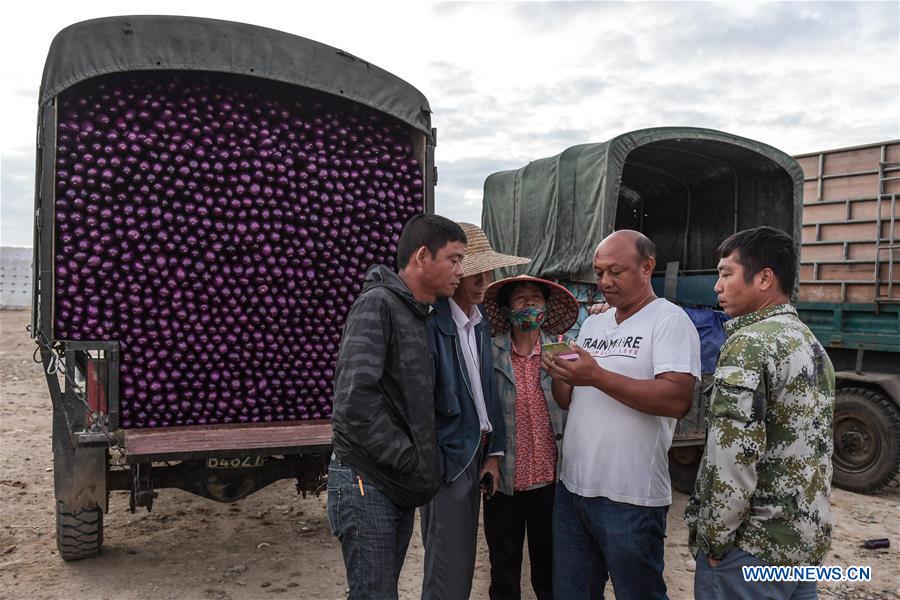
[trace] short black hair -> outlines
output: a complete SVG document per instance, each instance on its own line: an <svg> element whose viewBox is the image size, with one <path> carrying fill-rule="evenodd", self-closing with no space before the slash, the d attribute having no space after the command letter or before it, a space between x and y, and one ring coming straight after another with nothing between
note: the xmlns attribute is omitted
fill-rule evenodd
<svg viewBox="0 0 900 600"><path fill-rule="evenodd" d="M636 248L638 253L642 260L646 260L650 258L656 259L656 252L657 252L655 243L646 236L642 234L636 238Z"/></svg>
<svg viewBox="0 0 900 600"><path fill-rule="evenodd" d="M789 296L793 289L797 274L796 250L792 236L783 231L767 225L735 233L720 244L718 252L722 259L737 251L735 259L743 268L745 281L750 282L755 275L765 268L770 268L777 278L782 292Z"/></svg>
<svg viewBox="0 0 900 600"><path fill-rule="evenodd" d="M436 258L438 251L450 242L461 242L465 245L468 241L465 232L458 224L442 216L430 214L421 214L415 216L407 222L400 236L397 246L397 261L398 269L404 269L415 252L423 246L427 247L432 257Z"/></svg>
<svg viewBox="0 0 900 600"><path fill-rule="evenodd" d="M518 288L528 284L534 285L539 288L542 293L546 304L550 301L551 292L548 286L542 283L533 281L515 281L503 286L499 292L497 298L498 307L509 307L509 300L513 292Z"/></svg>

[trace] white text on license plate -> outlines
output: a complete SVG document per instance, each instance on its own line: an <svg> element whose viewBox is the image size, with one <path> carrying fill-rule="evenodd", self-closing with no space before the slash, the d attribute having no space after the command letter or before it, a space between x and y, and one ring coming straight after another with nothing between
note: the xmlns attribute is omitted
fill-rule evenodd
<svg viewBox="0 0 900 600"><path fill-rule="evenodd" d="M206 464L207 468L223 469L238 468L249 468L262 466L265 462L265 456L250 456L248 457L240 457L226 458L210 457L206 459Z"/></svg>

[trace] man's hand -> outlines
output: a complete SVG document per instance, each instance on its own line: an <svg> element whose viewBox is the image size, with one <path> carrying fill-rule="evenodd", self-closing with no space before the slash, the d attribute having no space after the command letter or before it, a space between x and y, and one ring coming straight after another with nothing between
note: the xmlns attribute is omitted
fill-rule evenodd
<svg viewBox="0 0 900 600"><path fill-rule="evenodd" d="M562 410L568 410L571 402L571 390L573 386L594 387L619 402L633 409L650 415L682 418L689 412L692 402L695 378L690 373L670 372L659 373L652 379L636 379L605 369L599 365L591 354L572 342L568 345L578 356L577 360L569 361L548 353L542 354L542 365L553 380L553 395Z"/></svg>
<svg viewBox="0 0 900 600"><path fill-rule="evenodd" d="M589 306L587 309L588 315L593 315L605 313L610 307L610 305L606 303L600 303Z"/></svg>
<svg viewBox="0 0 900 600"><path fill-rule="evenodd" d="M499 470L500 456L488 456L485 460L478 477L479 483L486 473L491 473L493 478L492 495L496 493L499 487L500 475Z"/></svg>
<svg viewBox="0 0 900 600"><path fill-rule="evenodd" d="M596 386L596 382L603 370L589 353L574 343L569 343L570 348L578 354L578 359L574 361L565 360L546 352L542 357L542 364L550 376L572 386Z"/></svg>

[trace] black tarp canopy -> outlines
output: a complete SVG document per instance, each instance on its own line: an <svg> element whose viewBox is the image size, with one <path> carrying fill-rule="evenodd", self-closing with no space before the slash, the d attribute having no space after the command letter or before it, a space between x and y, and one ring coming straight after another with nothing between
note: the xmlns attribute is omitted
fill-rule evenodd
<svg viewBox="0 0 900 600"><path fill-rule="evenodd" d="M485 180L482 225L496 251L533 258L530 264L508 270L504 274L524 273L568 281L593 282L592 255L597 244L613 230L627 228L641 230L657 244L660 271L670 262L678 262L680 273L711 272L717 263L716 246L734 231L762 225L776 226L793 234L799 252L803 180L802 170L792 157L766 144L719 131L686 127L664 127L629 132L604 142L572 146L556 156L535 160L519 169L494 173Z"/></svg>
<svg viewBox="0 0 900 600"><path fill-rule="evenodd" d="M57 34L50 46L40 90L40 104L44 105L64 90L84 80L101 75L142 70L183 70L221 72L262 78L305 87L354 101L392 116L420 131L433 143L430 118L431 111L426 98L415 88L392 74L346 52L311 40L272 29L240 23L211 19L175 16L122 16L96 19L73 24Z"/></svg>

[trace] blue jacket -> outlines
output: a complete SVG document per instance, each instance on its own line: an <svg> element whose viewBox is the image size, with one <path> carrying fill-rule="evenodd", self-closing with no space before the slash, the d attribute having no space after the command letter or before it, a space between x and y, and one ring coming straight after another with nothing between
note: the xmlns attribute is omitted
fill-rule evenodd
<svg viewBox="0 0 900 600"><path fill-rule="evenodd" d="M444 479L448 482L455 480L466 468L474 457L481 439L480 424L476 410L456 325L447 299L439 298L435 305L436 312L429 321L428 327L435 358L435 421L439 449L443 457ZM493 430L489 437L488 453L505 451L506 445L504 421L497 392L491 350L490 325L483 308L479 306L484 318L476 327L477 342L480 358L481 382L487 414Z"/></svg>

